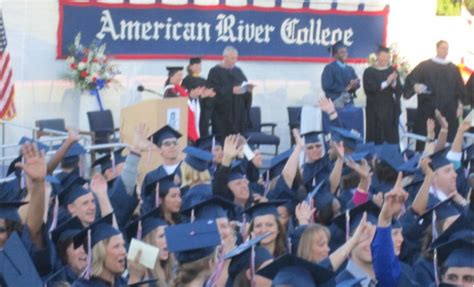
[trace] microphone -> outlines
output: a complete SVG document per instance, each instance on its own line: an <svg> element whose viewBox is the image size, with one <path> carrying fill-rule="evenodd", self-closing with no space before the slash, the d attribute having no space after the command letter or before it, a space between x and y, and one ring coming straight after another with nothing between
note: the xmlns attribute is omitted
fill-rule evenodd
<svg viewBox="0 0 474 287"><path fill-rule="evenodd" d="M138 91L141 92L146 92L157 95L161 97L163 97L163 93L161 93L157 91L150 89L145 88L143 85L139 85L137 88Z"/></svg>

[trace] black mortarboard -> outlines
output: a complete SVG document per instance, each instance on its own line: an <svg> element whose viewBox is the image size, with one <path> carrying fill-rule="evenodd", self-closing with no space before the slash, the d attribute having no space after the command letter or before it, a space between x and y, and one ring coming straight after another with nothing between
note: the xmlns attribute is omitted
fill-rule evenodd
<svg viewBox="0 0 474 287"><path fill-rule="evenodd" d="M387 47L383 45L378 45L377 49L377 53L383 52L390 53L390 48Z"/></svg>
<svg viewBox="0 0 474 287"><path fill-rule="evenodd" d="M323 132L319 131L312 131L307 133L306 133L301 136L305 139L304 140L305 144L316 143L321 141L319 137Z"/></svg>
<svg viewBox="0 0 474 287"><path fill-rule="evenodd" d="M347 46L341 41L337 41L337 42L333 44L333 45L329 47L329 50L332 55L335 55L338 51L339 49L343 48L347 48Z"/></svg>
<svg viewBox="0 0 474 287"><path fill-rule="evenodd" d="M378 216L381 209L371 201L368 201L365 203L357 206L349 210L349 228L351 233L356 229L360 222L363 216L364 212L367 212L367 222L370 222L376 225L378 222ZM346 213L344 212L338 216L333 220L334 224L344 231L346 230Z"/></svg>
<svg viewBox="0 0 474 287"><path fill-rule="evenodd" d="M293 150L294 149L290 148L271 159L270 170L269 168L270 175L270 179L272 179L281 174L282 171L287 161L291 154L292 154Z"/></svg>
<svg viewBox="0 0 474 287"><path fill-rule="evenodd" d="M42 280L39 276L35 267L22 241L16 232L13 232L5 243L1 252L0 250L0 283L5 284L5 286L43 286Z"/></svg>
<svg viewBox="0 0 474 287"><path fill-rule="evenodd" d="M159 218L160 208L158 207L141 216L128 224L125 229L127 235L127 239L130 240L133 238L137 238L141 240L148 234L156 228L160 226L166 226L168 225L165 220Z"/></svg>
<svg viewBox="0 0 474 287"><path fill-rule="evenodd" d="M29 202L17 201L8 201L4 202L0 202L0 218L3 219L21 223L21 219L18 212L19 207L23 205L28 203Z"/></svg>
<svg viewBox="0 0 474 287"><path fill-rule="evenodd" d="M113 164L117 165L123 162L125 162L126 158L126 157L122 155L122 150L123 152L124 148L120 148L120 149L113 152L114 156L113 161L112 158L112 153L108 153L107 155L103 156L95 161L92 165L92 167L94 167L100 165L101 169L101 173L104 173L107 169L112 168Z"/></svg>
<svg viewBox="0 0 474 287"><path fill-rule="evenodd" d="M258 203L248 208L243 213L247 214L249 219L252 220L259 216L261 216L271 214L275 215L278 219L279 214L278 213L277 207L286 203L286 201L280 200L273 200L275 201L270 201Z"/></svg>
<svg viewBox="0 0 474 287"><path fill-rule="evenodd" d="M152 134L152 142L157 145L160 146L164 140L171 138L174 138L179 139L182 135L177 131L168 125L166 125L161 128Z"/></svg>
<svg viewBox="0 0 474 287"><path fill-rule="evenodd" d="M168 77L171 77L179 71L182 71L183 69L183 67L181 66L167 66L166 68L168 72Z"/></svg>
<svg viewBox="0 0 474 287"><path fill-rule="evenodd" d="M427 220L431 220L433 212L434 210L436 213L436 221L440 221L452 216L461 214L457 208L453 206L452 201L452 197L447 199L443 201L437 200L434 196L430 195L428 199L427 205L428 209L418 218L418 223L421 224Z"/></svg>
<svg viewBox="0 0 474 287"><path fill-rule="evenodd" d="M51 238L53 242L57 247L58 243L59 242L63 242L69 240L67 239L71 239L79 233L84 227L81 223L81 221L76 217L72 217L60 225L55 228L51 233Z"/></svg>
<svg viewBox="0 0 474 287"><path fill-rule="evenodd" d="M84 188L83 186L86 182L83 178L79 177L76 177L76 179L70 182L59 192L58 196L59 204L62 206L67 206L68 204L72 204L76 199L91 192L90 190Z"/></svg>
<svg viewBox="0 0 474 287"><path fill-rule="evenodd" d="M317 264L305 260L293 255L287 254L278 258L270 264L257 272L257 274L272 280L272 286L303 286L307 287L320 285L330 280L334 276L333 272Z"/></svg>
<svg viewBox="0 0 474 287"><path fill-rule="evenodd" d="M187 89L188 91L194 89L201 87L205 87L207 83L206 84L206 80L200 77L190 77L188 81L183 87Z"/></svg>
<svg viewBox="0 0 474 287"><path fill-rule="evenodd" d="M349 130L341 128L335 127L331 127L333 140L338 141L342 140L345 146L346 146L354 150L358 147L356 146L364 141L361 137L360 133L354 130Z"/></svg>
<svg viewBox="0 0 474 287"><path fill-rule="evenodd" d="M445 148L435 153L430 156L431 160L431 161L430 165L434 172L435 171L443 166L451 164L451 161L446 158L447 152L448 152L448 148Z"/></svg>
<svg viewBox="0 0 474 287"><path fill-rule="evenodd" d="M73 238L74 245L75 249L82 245L84 245L86 252L89 252L86 247L87 247L87 240L88 232L91 231L91 248L93 248L97 243L101 241L109 238L116 235L120 234L120 231L113 227L113 213L111 213L97 220L87 227L83 229Z"/></svg>
<svg viewBox="0 0 474 287"><path fill-rule="evenodd" d="M210 151L212 152L213 145L216 146L223 146L222 142L219 136L217 135L211 135L207 136L201 137L196 141L195 146L196 147L203 150Z"/></svg>
<svg viewBox="0 0 474 287"><path fill-rule="evenodd" d="M199 57L191 57L189 61L189 63L190 65L197 64L201 63L201 58Z"/></svg>
<svg viewBox="0 0 474 287"><path fill-rule="evenodd" d="M221 243L221 240L216 223L214 221L200 220L192 223L180 224L167 227L165 230L166 241L170 252L174 252L179 263L181 264L198 260L211 254L215 251L215 247Z"/></svg>
<svg viewBox="0 0 474 287"><path fill-rule="evenodd" d="M39 151L41 151L45 152L49 151L49 146L39 141L31 139L32 138L24 137L24 136L20 139L19 144L22 145L28 142L36 144L37 147Z"/></svg>
<svg viewBox="0 0 474 287"><path fill-rule="evenodd" d="M213 157L211 153L207 151L199 149L194 147L188 146L182 151L187 154L184 160L187 164L198 171L202 172L206 170L207 170L209 163L212 161Z"/></svg>
<svg viewBox="0 0 474 287"><path fill-rule="evenodd" d="M194 211L195 220L207 220L221 218L223 217L228 218L228 211L234 208L234 204L218 196L213 196L208 198L206 197L197 198L197 199L192 206L187 206L186 209L182 209L181 213L189 217L190 217L193 209Z"/></svg>

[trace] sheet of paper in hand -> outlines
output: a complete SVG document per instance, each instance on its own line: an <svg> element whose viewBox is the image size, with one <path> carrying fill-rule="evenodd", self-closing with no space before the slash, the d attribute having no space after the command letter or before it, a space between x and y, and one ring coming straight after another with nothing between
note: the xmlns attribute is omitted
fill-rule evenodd
<svg viewBox="0 0 474 287"><path fill-rule="evenodd" d="M159 248L135 239L133 238L130 245L128 254L127 255L127 259L130 261L134 261L137 254L141 249L141 255L139 263L144 266L150 269L154 268L157 258L158 258Z"/></svg>
<svg viewBox="0 0 474 287"><path fill-rule="evenodd" d="M241 88L244 89L246 90L244 91L250 92L256 85L252 83L245 81L241 84Z"/></svg>

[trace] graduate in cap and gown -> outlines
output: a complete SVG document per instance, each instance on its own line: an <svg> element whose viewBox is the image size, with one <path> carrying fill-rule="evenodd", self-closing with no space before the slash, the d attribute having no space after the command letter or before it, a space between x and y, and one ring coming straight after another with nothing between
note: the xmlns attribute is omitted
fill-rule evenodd
<svg viewBox="0 0 474 287"><path fill-rule="evenodd" d="M364 72L363 76L364 90L367 97L366 118L367 127L366 140L377 144L381 144L385 142L395 144L399 142L398 128L399 118L401 113L400 100L403 90L397 71L390 65L390 50L380 45L376 52L377 58L376 63L372 66L367 68Z"/></svg>

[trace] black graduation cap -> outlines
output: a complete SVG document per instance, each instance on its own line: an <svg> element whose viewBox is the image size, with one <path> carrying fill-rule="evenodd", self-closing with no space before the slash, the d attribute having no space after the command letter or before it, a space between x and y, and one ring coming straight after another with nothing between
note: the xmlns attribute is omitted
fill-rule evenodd
<svg viewBox="0 0 474 287"><path fill-rule="evenodd" d="M222 140L220 135L213 134L215 135L210 135L202 137L201 137L196 141L195 146L196 147L200 149L212 152L213 145L214 146L223 146Z"/></svg>
<svg viewBox="0 0 474 287"><path fill-rule="evenodd" d="M152 134L152 142L158 146L161 146L162 142L167 139L172 138L179 139L182 135L177 131L168 125L166 125L161 128Z"/></svg>
<svg viewBox="0 0 474 287"><path fill-rule="evenodd" d="M189 65L197 64L201 63L201 58L199 57L191 57L189 61Z"/></svg>
<svg viewBox="0 0 474 287"><path fill-rule="evenodd" d="M11 162L8 167L6 175L7 177L12 174L15 173L16 176L19 177L20 177L21 173L21 168L14 166L18 163L21 163L22 159L22 155L20 155Z"/></svg>
<svg viewBox="0 0 474 287"><path fill-rule="evenodd" d="M322 131L313 131L303 134L302 136L304 139L305 144L317 143L321 141L320 140L319 135L323 133Z"/></svg>
<svg viewBox="0 0 474 287"><path fill-rule="evenodd" d="M346 146L354 150L356 149L358 144L363 143L363 140L360 134L360 133L355 130L349 130L341 128L335 127L331 127L333 140L339 141L342 140L345 146Z"/></svg>
<svg viewBox="0 0 474 287"><path fill-rule="evenodd" d="M160 226L166 226L168 225L165 220L159 218L160 208L158 207L141 216L132 222L129 223L125 228L128 240L130 240L133 238L137 238L141 240L148 234L156 228Z"/></svg>
<svg viewBox="0 0 474 287"><path fill-rule="evenodd" d="M334 276L333 272L317 264L305 260L293 255L287 254L278 258L270 264L257 272L257 274L264 277L272 280L272 286L303 286L307 287L314 286L318 286L330 280Z"/></svg>
<svg viewBox="0 0 474 287"><path fill-rule="evenodd" d="M59 193L58 196L59 204L62 206L67 206L68 204L72 204L76 199L91 192L90 190L84 188L83 186L86 182L86 180L80 177L76 177L75 179L70 181Z"/></svg>
<svg viewBox="0 0 474 287"><path fill-rule="evenodd" d="M384 52L386 53L390 53L390 48L387 47L383 45L378 45L377 49L377 53Z"/></svg>
<svg viewBox="0 0 474 287"><path fill-rule="evenodd" d="M340 41L338 41L328 48L329 52L333 55L335 55L337 53L339 49L343 48L347 48L346 44L345 46L342 40Z"/></svg>
<svg viewBox="0 0 474 287"><path fill-rule="evenodd" d="M94 167L100 165L101 169L101 173L104 173L107 169L112 168L113 164L117 165L123 162L125 162L126 158L126 157L122 155L124 148L120 148L120 149L113 152L114 156L114 160L112 162L112 154L110 153L96 160L92 165L92 167Z"/></svg>
<svg viewBox="0 0 474 287"><path fill-rule="evenodd" d="M288 159L292 153L294 148L290 148L271 159L271 162L269 171L270 175L270 179L272 179L281 174L282 171Z"/></svg>
<svg viewBox="0 0 474 287"><path fill-rule="evenodd" d="M334 219L333 222L340 230L345 231L346 229L346 222L347 212L349 213L349 228L351 233L356 229L360 222L363 216L364 212L367 212L367 222L370 222L376 225L378 222L378 217L380 210L378 206L371 201L367 201L366 203L359 205L341 214Z"/></svg>
<svg viewBox="0 0 474 287"><path fill-rule="evenodd" d="M206 87L207 83L208 82L204 79L200 77L190 77L188 81L183 87L187 89L188 91L194 89L201 87Z"/></svg>
<svg viewBox="0 0 474 287"><path fill-rule="evenodd" d="M286 203L286 201L282 200L272 200L274 201L270 201L258 203L246 209L244 212L248 216L249 220L252 220L259 216L268 215L268 214L272 214L278 217L279 216L278 212L277 207L282 205Z"/></svg>
<svg viewBox="0 0 474 287"><path fill-rule="evenodd" d="M178 224L179 225L170 226L165 229L165 236L169 251L174 252L179 263L181 264L198 260L211 254L215 251L215 247L221 243L221 240L216 223L214 221L200 220L192 223Z"/></svg>
<svg viewBox="0 0 474 287"><path fill-rule="evenodd" d="M171 77L179 71L182 71L183 70L183 66L167 66L166 68L168 72L168 77Z"/></svg>
<svg viewBox="0 0 474 287"><path fill-rule="evenodd" d="M251 248L254 247L255 254L255 258L254 265L256 269L262 264L266 261L274 259L273 257L267 249L263 247L257 246L261 241L270 235L270 232L256 237L255 239L250 239L243 243L238 246L224 256L223 260L231 259L228 269L229 279L232 280L242 271L251 268Z"/></svg>
<svg viewBox="0 0 474 287"><path fill-rule="evenodd" d="M452 201L452 197L445 200L441 201L437 199L433 196L429 194L428 201L428 205L427 203L428 208L418 219L418 224L423 224L427 219L430 223L434 210L436 213L436 221L440 221L452 216L461 214L457 208L453 206Z"/></svg>
<svg viewBox="0 0 474 287"><path fill-rule="evenodd" d="M22 241L17 233L13 232L5 243L1 252L0 250L0 283L5 284L5 286L43 286L42 280L39 276L35 267Z"/></svg>
<svg viewBox="0 0 474 287"><path fill-rule="evenodd" d="M19 207L23 205L28 203L29 202L19 201L3 201L5 202L0 202L0 218L3 219L21 223L21 219L18 212Z"/></svg>
<svg viewBox="0 0 474 287"><path fill-rule="evenodd" d="M69 240L67 239L71 239L79 233L84 227L81 222L77 217L72 217L54 229L51 233L51 238L53 242L57 247L58 243L59 242L63 242Z"/></svg>
<svg viewBox="0 0 474 287"><path fill-rule="evenodd" d="M430 156L431 160L431 161L430 165L433 171L435 171L443 166L451 164L451 161L446 158L447 153L449 150L449 148L445 148L435 153Z"/></svg>
<svg viewBox="0 0 474 287"><path fill-rule="evenodd" d="M207 151L199 149L194 147L188 146L182 151L187 154L184 160L184 161L193 168L201 172L207 170L209 163L212 161L213 157L211 153Z"/></svg>
<svg viewBox="0 0 474 287"><path fill-rule="evenodd" d="M193 209L194 211L195 220L207 220L228 217L228 210L232 210L235 205L231 202L224 199L218 196L213 196L208 198L204 197L197 199L192 206L187 206L186 209L182 209L181 213L189 217L190 217Z"/></svg>
<svg viewBox="0 0 474 287"><path fill-rule="evenodd" d="M91 248L93 248L97 243L101 241L109 238L116 235L120 234L120 231L113 227L113 212L97 220L87 227L83 229L73 238L74 245L75 249L84 244L84 247L87 247L87 242L88 232L91 231ZM90 252L86 248L85 248L86 252Z"/></svg>

